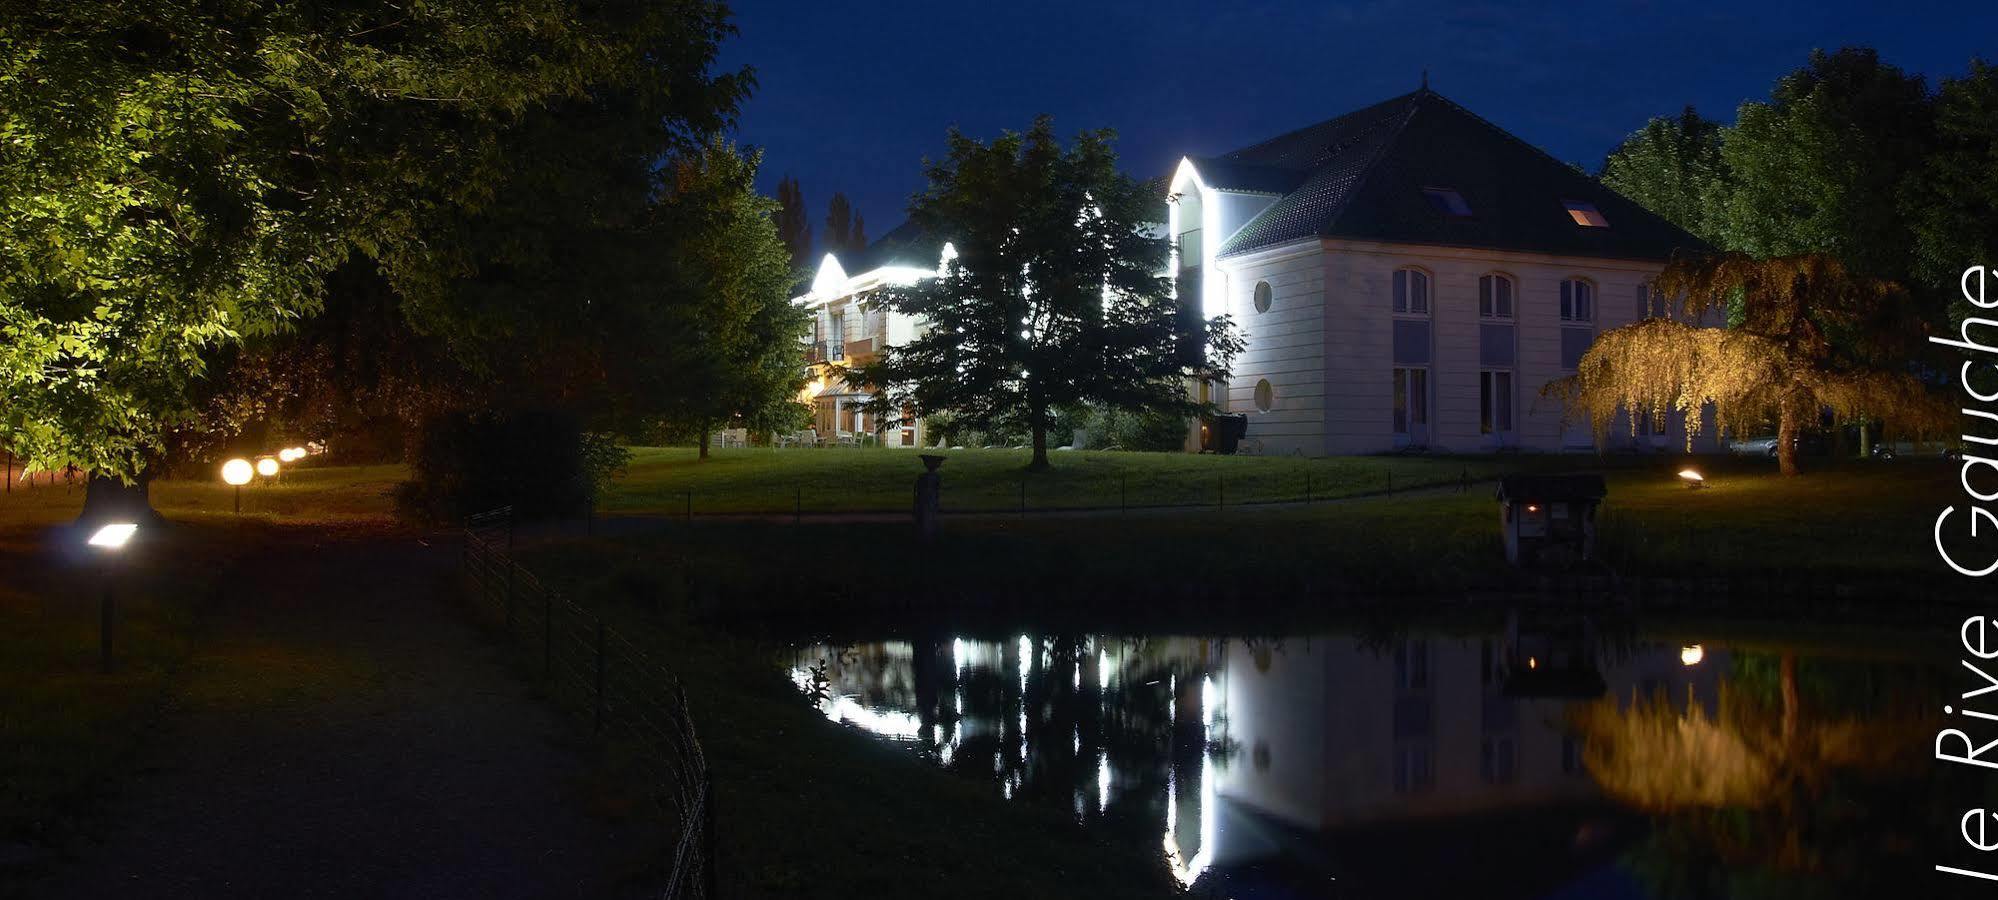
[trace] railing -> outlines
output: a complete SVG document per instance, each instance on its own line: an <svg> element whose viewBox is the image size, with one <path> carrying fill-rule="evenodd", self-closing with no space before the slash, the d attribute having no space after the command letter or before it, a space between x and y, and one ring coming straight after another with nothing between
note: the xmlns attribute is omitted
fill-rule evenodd
<svg viewBox="0 0 1998 900"><path fill-rule="evenodd" d="M470 517L466 524L462 565L474 602L503 629L504 639L539 670L548 694L561 706L586 721L597 735L635 751L632 755L646 782L645 790L678 829L663 898L716 898L714 785L678 679L597 616L554 591L512 557L513 516L511 506Z"/></svg>

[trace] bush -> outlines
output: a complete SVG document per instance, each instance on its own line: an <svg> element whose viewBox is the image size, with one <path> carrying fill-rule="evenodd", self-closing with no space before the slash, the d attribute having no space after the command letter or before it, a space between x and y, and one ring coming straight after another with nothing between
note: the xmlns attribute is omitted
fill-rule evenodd
<svg viewBox="0 0 1998 900"><path fill-rule="evenodd" d="M474 514L510 504L523 519L584 513L628 459L628 453L609 436L584 432L578 419L566 413L541 411L511 411L479 414L459 412L444 414L425 421L411 460L415 479L398 486L396 497L399 515L422 521L455 521Z"/></svg>

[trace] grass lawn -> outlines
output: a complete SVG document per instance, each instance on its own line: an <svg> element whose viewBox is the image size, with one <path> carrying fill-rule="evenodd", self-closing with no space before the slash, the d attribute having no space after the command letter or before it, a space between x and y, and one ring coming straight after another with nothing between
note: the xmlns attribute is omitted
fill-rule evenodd
<svg viewBox="0 0 1998 900"><path fill-rule="evenodd" d="M242 488L242 513L244 517L296 524L356 524L391 521L394 512L390 492L396 483L408 477L406 467L399 465L344 466L307 466L287 469L274 484L261 479ZM209 520L233 518L234 488L221 482L219 476L211 479L165 479L153 482L149 491L154 508L175 520ZM30 488L17 483L9 493L0 494L0 524L17 525L55 524L75 517L83 504L84 488L81 480L71 487L59 480L53 486L43 481Z"/></svg>
<svg viewBox="0 0 1998 900"><path fill-rule="evenodd" d="M1456 482L1467 474L1474 480L1530 466L1571 466L1588 457L1530 456L1498 457L1409 456L1335 457L1258 457L1100 451L1051 453L1052 469L1034 474L1023 471L1031 455L1025 450L956 450L943 452L944 507L956 511L1018 509L1025 485L1025 503L1033 509L1227 505L1336 497ZM682 513L690 495L694 513L756 513L902 511L911 507L913 483L923 467L914 452L882 449L718 449L704 462L690 448L634 448L631 464L603 501L604 513Z"/></svg>
<svg viewBox="0 0 1998 900"><path fill-rule="evenodd" d="M1418 593L1443 594L1527 586L1503 562L1496 505L1488 485L1467 492L1355 499L1304 506L1045 518L951 520L936 545L919 550L908 524L860 523L832 527L769 522L664 523L664 532L619 539L638 592L685 596L717 614L800 614L818 621L868 611L898 615L927 607L1034 608L1066 611L1197 608L1288 614L1336 596ZM1954 468L1932 461L1824 467L1794 479L1783 479L1763 460L1702 460L1711 488L1687 491L1666 464L1608 471L1609 496L1600 518L1600 555L1619 575L1655 578L1808 579L1859 586L1863 599L1969 590L1968 581L1949 572L1931 546L1931 522L1954 492Z"/></svg>
<svg viewBox="0 0 1998 900"><path fill-rule="evenodd" d="M138 745L160 709L173 672L188 653L192 601L208 588L208 572L192 556L158 553L138 543L128 547L116 580L115 673L106 676L99 669L99 604L106 575L87 563L68 561L50 545L47 529L10 523L0 529L0 645L0 843L58 844L87 829L106 781Z"/></svg>

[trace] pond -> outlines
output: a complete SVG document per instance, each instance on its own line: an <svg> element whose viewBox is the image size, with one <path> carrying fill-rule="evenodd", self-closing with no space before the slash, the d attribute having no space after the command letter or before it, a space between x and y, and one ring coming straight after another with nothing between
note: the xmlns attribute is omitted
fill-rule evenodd
<svg viewBox="0 0 1998 900"><path fill-rule="evenodd" d="M1513 613L1496 625L1253 636L925 632L872 641L805 644L788 652L792 679L830 720L917 748L925 757L1012 800L1057 805L1085 824L1157 854L1175 879L1197 897L1442 897L1599 898L1938 895L1972 886L1932 872L1964 849L1954 824L1979 791L1930 759L1929 743L1958 676L1942 642L1884 647L1877 631L1797 646L1711 634L1663 636L1580 613Z"/></svg>

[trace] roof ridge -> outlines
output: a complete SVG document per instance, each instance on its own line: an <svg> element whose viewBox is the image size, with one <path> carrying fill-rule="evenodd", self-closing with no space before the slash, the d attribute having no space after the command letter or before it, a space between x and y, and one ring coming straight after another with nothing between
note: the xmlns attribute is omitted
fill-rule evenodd
<svg viewBox="0 0 1998 900"><path fill-rule="evenodd" d="M1311 131L1358 115L1369 110L1390 105L1425 93L1426 89L1419 90L1388 98L1348 112L1295 128L1251 145L1224 152L1211 158L1232 160L1245 154L1260 150ZM1277 166L1264 162L1251 163L1242 159L1242 163L1266 166L1270 168L1293 168L1286 166ZM1317 168L1307 163L1295 167L1309 170Z"/></svg>
<svg viewBox="0 0 1998 900"><path fill-rule="evenodd" d="M1390 148L1396 144L1420 110L1420 102L1410 104L1390 133L1379 144L1361 167L1352 185L1341 198L1337 206L1330 212L1320 230L1320 234L1329 234L1356 197L1366 185L1368 180ZM1434 95L1426 86L1416 91L1417 95ZM1424 98L1417 96L1418 101Z"/></svg>

